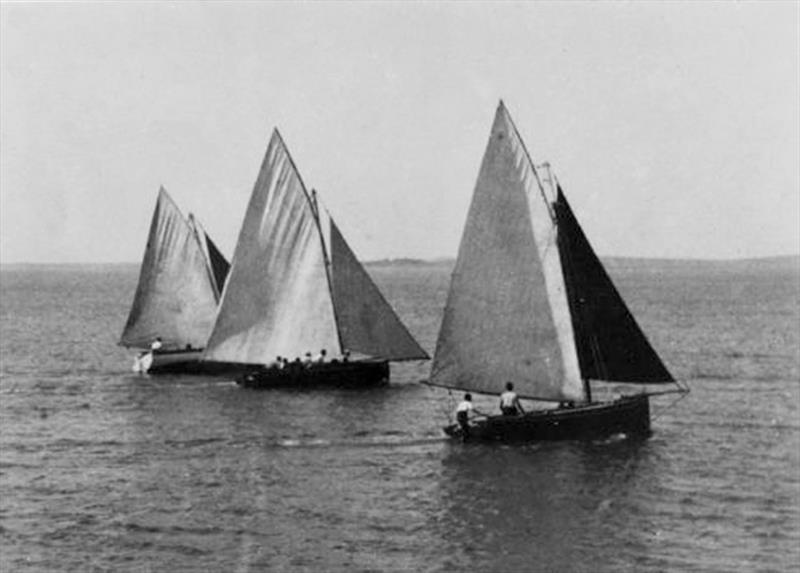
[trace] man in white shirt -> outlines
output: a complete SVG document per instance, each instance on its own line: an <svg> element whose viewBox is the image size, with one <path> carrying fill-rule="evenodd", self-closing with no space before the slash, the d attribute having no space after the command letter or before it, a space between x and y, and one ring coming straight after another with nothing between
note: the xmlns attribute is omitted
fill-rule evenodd
<svg viewBox="0 0 800 573"><path fill-rule="evenodd" d="M150 348L153 352L160 350L162 347L162 341L160 337L156 337L154 341L151 343Z"/></svg>
<svg viewBox="0 0 800 573"><path fill-rule="evenodd" d="M513 416L521 414L525 414L517 395L513 390L513 382L506 382L506 390L500 396L500 409L503 415Z"/></svg>
<svg viewBox="0 0 800 573"><path fill-rule="evenodd" d="M469 419L471 414L477 413L472 403L472 394L466 393L463 400L458 405L456 409L456 419L462 431L462 441L466 441L469 437Z"/></svg>

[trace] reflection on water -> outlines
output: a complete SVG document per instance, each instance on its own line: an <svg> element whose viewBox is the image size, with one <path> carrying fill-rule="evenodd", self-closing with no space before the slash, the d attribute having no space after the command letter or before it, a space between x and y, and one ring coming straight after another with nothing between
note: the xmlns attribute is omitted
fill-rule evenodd
<svg viewBox="0 0 800 573"><path fill-rule="evenodd" d="M652 487L653 467L649 459L653 454L646 442L622 440L597 444L563 443L498 448L467 444L448 448L439 485L442 513L437 520L437 529L450 548L448 565L459 570L471 563L494 564L500 570L597 570L623 564L624 555L619 555L619 535L630 536L631 524L619 525L617 516L652 513L645 507L636 507L644 501L636 498L641 484ZM626 543L636 544L636 539L627 539Z"/></svg>

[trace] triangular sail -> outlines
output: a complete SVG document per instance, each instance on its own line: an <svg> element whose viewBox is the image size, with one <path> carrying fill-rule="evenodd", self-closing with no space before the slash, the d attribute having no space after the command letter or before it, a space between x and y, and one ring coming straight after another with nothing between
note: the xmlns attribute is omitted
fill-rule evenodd
<svg viewBox="0 0 800 573"><path fill-rule="evenodd" d="M556 241L555 228L547 202L543 200L535 169L502 102L498 108L474 192L459 250L438 339L431 378L431 384L487 393L500 393L506 381L513 381L520 396L552 400L584 400L585 395L577 361Z"/></svg>
<svg viewBox="0 0 800 573"><path fill-rule="evenodd" d="M360 354L392 360L415 360L430 358L409 333L351 250L333 220L330 218L330 229L331 278L335 311L343 349Z"/></svg>
<svg viewBox="0 0 800 573"><path fill-rule="evenodd" d="M214 322L217 304L215 286L210 279L205 255L191 225L184 218L165 190L161 188L157 199L133 304L120 341L121 346L147 348L156 337L160 337L165 348L184 348L188 345L199 349L205 345Z"/></svg>
<svg viewBox="0 0 800 573"><path fill-rule="evenodd" d="M188 216L189 222L193 225L204 252L206 256L216 289L217 295L217 300L221 296L226 278L230 267L230 264L212 240L198 220L190 213Z"/></svg>
<svg viewBox="0 0 800 573"><path fill-rule="evenodd" d="M589 379L636 383L675 383L673 378L646 338L615 287L585 236L559 185L555 207L559 230L558 246L564 270L569 302L572 310L573 326L581 370L583 377Z"/></svg>
<svg viewBox="0 0 800 573"><path fill-rule="evenodd" d="M243 363L269 363L278 355L292 358L308 352L316 353L323 348L335 355L340 349L320 232L307 192L279 133L274 130L245 215L215 325L204 356L204 360Z"/></svg>

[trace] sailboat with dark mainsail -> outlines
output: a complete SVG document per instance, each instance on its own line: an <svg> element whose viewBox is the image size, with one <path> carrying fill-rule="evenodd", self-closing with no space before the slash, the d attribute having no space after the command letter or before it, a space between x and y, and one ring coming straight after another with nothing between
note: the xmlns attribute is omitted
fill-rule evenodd
<svg viewBox="0 0 800 573"><path fill-rule="evenodd" d="M389 361L429 359L428 355L416 342L358 261L331 217L320 205L314 192L308 192L277 128L273 133L248 205L217 316L203 359L206 363L235 367L245 372L237 379L242 385L259 388L286 385L362 385L386 381L389 377ZM324 349L326 358L313 361L303 360L308 355L318 356Z"/></svg>
<svg viewBox="0 0 800 573"><path fill-rule="evenodd" d="M587 240L553 174L543 183L502 101L498 107L469 210L451 282L433 363L429 384L484 394L500 394L507 381L512 382L520 397L552 405L522 414L478 417L466 429L471 440L523 441L604 437L613 434L646 435L650 432L649 395L689 390L676 382L644 335ZM597 401L593 394L593 383L613 382L635 391ZM462 427L456 423L445 428L447 435L463 437Z"/></svg>
<svg viewBox="0 0 800 573"><path fill-rule="evenodd" d="M168 372L197 372L202 370L200 359L215 319L219 299L228 270L229 264L199 223L190 213L186 219L163 187L159 192L152 220L135 296L120 342L121 346L142 349L134 363L134 371L151 373ZM158 338L160 348L152 349L151 345Z"/></svg>

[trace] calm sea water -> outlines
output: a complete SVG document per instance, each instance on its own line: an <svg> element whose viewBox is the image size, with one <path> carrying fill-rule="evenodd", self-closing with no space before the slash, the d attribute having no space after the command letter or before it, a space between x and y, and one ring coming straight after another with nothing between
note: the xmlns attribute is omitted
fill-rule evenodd
<svg viewBox="0 0 800 573"><path fill-rule="evenodd" d="M144 378L130 373L131 353L115 346L131 301L137 275L136 266L3 268L0 284L0 571L788 571L800 569L800 270L796 261L779 265L620 263L610 269L629 305L675 375L690 382L692 393L669 409L670 397L655 402L654 437L641 443L626 440L506 447L446 442L439 431L455 398L417 383L426 377L429 363L393 366L391 386L367 391L317 390L310 392L244 390L227 380L182 376ZM448 267L405 265L369 269L423 347L433 349L448 282Z"/></svg>

